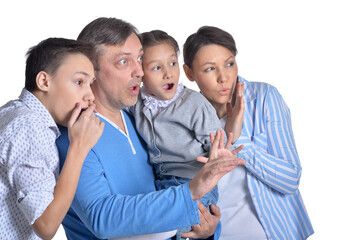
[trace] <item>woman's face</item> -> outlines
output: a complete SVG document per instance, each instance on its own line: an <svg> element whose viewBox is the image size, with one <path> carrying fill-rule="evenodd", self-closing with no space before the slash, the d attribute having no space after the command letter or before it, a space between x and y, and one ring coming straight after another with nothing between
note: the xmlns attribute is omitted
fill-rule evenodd
<svg viewBox="0 0 360 240"><path fill-rule="evenodd" d="M226 109L226 103L230 101L234 92L236 79L237 79L238 71L236 60L234 55L230 50L220 45L212 44L202 47L196 54L194 59L192 69L185 66L184 67L185 72L190 81L195 81L200 89L202 93L215 108L219 114L220 109Z"/></svg>

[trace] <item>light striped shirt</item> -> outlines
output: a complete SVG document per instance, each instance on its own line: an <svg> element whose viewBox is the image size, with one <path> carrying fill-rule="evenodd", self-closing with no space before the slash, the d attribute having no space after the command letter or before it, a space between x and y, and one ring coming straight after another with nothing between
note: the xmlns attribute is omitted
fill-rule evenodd
<svg viewBox="0 0 360 240"><path fill-rule="evenodd" d="M245 165L247 172L247 185L259 219L264 229L268 239L305 239L313 233L313 229L298 188L301 174L301 166L295 144L290 117L290 112L286 104L275 87L265 83L249 82L239 76L239 80L245 84L245 106L244 121L241 135L235 144L238 145L244 144L244 149L238 153L238 157L247 160Z"/></svg>

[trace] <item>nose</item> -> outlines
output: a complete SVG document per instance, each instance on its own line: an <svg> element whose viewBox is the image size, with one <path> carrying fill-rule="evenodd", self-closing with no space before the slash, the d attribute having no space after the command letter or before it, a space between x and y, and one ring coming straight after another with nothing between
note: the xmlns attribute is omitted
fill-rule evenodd
<svg viewBox="0 0 360 240"><path fill-rule="evenodd" d="M89 105L93 103L95 99L94 95L90 87L89 88L84 96L84 100L86 103L87 101Z"/></svg>
<svg viewBox="0 0 360 240"><path fill-rule="evenodd" d="M217 79L218 83L223 83L227 81L228 79L228 77L227 77L225 69L219 68L218 71L218 77Z"/></svg>
<svg viewBox="0 0 360 240"><path fill-rule="evenodd" d="M140 61L134 61L132 75L133 78L142 78L144 74L142 66L142 62Z"/></svg>
<svg viewBox="0 0 360 240"><path fill-rule="evenodd" d="M166 80L170 79L171 77L172 79L173 74L170 68L169 70L169 67L164 67L164 74L163 78Z"/></svg>

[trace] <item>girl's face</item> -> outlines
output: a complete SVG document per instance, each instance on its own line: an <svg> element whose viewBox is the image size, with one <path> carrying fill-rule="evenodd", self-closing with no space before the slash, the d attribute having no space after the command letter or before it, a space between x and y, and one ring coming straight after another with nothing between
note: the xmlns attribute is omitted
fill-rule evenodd
<svg viewBox="0 0 360 240"><path fill-rule="evenodd" d="M143 81L147 94L151 95L161 100L168 100L173 98L176 92L176 88L178 83L180 73L178 64L178 60L177 55L174 49L168 42L163 42L157 45L148 47L144 50L143 61L143 68L144 72Z"/></svg>
<svg viewBox="0 0 360 240"><path fill-rule="evenodd" d="M219 111L226 109L226 103L230 101L234 92L238 71L237 65L235 57L231 51L220 45L213 44L202 47L196 54L194 59L192 69L191 69L186 65L184 65L184 70L190 81L195 81L203 94L214 107L217 111L219 116Z"/></svg>

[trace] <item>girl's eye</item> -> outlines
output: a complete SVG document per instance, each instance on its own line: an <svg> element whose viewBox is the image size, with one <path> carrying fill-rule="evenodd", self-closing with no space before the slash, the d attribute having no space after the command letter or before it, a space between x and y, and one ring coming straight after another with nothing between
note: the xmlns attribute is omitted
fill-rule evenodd
<svg viewBox="0 0 360 240"><path fill-rule="evenodd" d="M152 69L156 71L160 69L160 66L157 66Z"/></svg>
<svg viewBox="0 0 360 240"><path fill-rule="evenodd" d="M170 66L174 66L178 63L176 62L172 62L171 61Z"/></svg>
<svg viewBox="0 0 360 240"><path fill-rule="evenodd" d="M82 84L82 80L79 80L75 82L77 85L81 85Z"/></svg>

